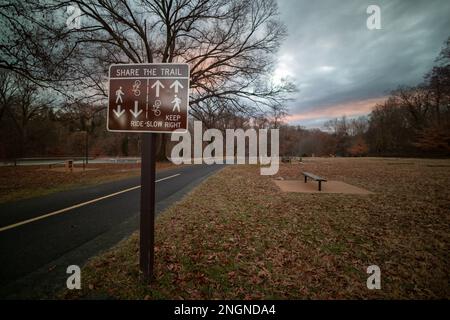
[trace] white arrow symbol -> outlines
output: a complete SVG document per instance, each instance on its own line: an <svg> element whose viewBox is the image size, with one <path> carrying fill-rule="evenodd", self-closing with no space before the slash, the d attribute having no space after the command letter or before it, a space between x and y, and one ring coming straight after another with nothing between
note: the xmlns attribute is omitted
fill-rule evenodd
<svg viewBox="0 0 450 320"><path fill-rule="evenodd" d="M117 110L113 109L113 111L117 118L121 117L125 112L125 110L121 110L121 105L118 105L117 108Z"/></svg>
<svg viewBox="0 0 450 320"><path fill-rule="evenodd" d="M138 107L138 101L135 101L134 104L134 111L130 109L130 111L134 117L135 118L136 118L141 114L143 110L139 110Z"/></svg>
<svg viewBox="0 0 450 320"><path fill-rule="evenodd" d="M163 88L164 88L164 85L158 80L150 87L153 88L156 86L156 97L159 97L160 87Z"/></svg>
<svg viewBox="0 0 450 320"><path fill-rule="evenodd" d="M174 87L174 92L177 93L178 93L178 89L179 87L183 89L183 85L177 80L175 80L170 86L170 88Z"/></svg>

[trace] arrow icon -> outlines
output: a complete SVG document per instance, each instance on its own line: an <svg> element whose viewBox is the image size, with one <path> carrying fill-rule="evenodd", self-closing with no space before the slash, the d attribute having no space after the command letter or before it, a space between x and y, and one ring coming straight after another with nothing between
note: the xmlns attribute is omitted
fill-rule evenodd
<svg viewBox="0 0 450 320"><path fill-rule="evenodd" d="M153 88L156 86L156 97L159 97L160 88L164 88L164 85L158 80L150 87Z"/></svg>
<svg viewBox="0 0 450 320"><path fill-rule="evenodd" d="M134 118L136 118L141 114L143 110L139 110L138 107L138 101L135 101L134 104L134 111L130 109L130 111Z"/></svg>
<svg viewBox="0 0 450 320"><path fill-rule="evenodd" d="M113 111L117 118L120 118L125 112L125 110L121 110L121 105L118 105L117 108L117 110L113 109Z"/></svg>
<svg viewBox="0 0 450 320"><path fill-rule="evenodd" d="M178 93L178 89L181 88L183 89L183 85L177 80L175 80L170 86L170 88L174 87L174 92L177 93Z"/></svg>

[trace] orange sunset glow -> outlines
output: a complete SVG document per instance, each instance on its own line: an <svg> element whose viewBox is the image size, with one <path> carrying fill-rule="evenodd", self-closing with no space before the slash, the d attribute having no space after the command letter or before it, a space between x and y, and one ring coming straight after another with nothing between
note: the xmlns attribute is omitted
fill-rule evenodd
<svg viewBox="0 0 450 320"><path fill-rule="evenodd" d="M360 116L368 114L372 110L374 106L383 102L387 99L387 96L382 96L382 97L359 100L351 101L344 103L337 104L326 106L316 110L311 110L290 115L286 119L287 123L301 122L303 120L323 119L328 118L339 117L345 115L349 117L353 117Z"/></svg>

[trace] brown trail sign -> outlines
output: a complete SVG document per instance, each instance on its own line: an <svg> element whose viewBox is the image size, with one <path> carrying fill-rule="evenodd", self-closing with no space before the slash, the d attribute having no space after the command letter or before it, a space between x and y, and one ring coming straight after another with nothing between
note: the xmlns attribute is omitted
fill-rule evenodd
<svg viewBox="0 0 450 320"><path fill-rule="evenodd" d="M178 129L187 130L189 97L189 82L190 72L188 64L154 63L150 64L115 64L110 66L109 73L109 91L107 121L107 130L115 132L142 132L141 177L140 225L140 268L146 279L153 279L154 249L155 186L155 165L156 137L155 133L169 133Z"/></svg>
<svg viewBox="0 0 450 320"><path fill-rule="evenodd" d="M107 127L108 131L125 132L171 132L178 129L187 129L187 122L189 91L189 64L181 64L161 63L159 64L116 64L110 66L109 75L109 89Z"/></svg>

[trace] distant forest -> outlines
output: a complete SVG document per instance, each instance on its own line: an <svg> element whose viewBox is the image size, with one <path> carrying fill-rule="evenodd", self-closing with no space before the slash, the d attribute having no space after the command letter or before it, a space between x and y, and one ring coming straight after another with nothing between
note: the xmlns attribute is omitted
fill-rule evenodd
<svg viewBox="0 0 450 320"><path fill-rule="evenodd" d="M436 60L434 67L425 75L422 83L413 87L400 87L392 91L388 99L382 104L376 105L368 116L353 119L349 119L344 116L339 119L330 120L325 124L326 132L319 130L305 130L301 127L283 126L281 133L282 149L279 154L292 155L296 154L307 155L372 156L410 156L429 157L450 156L450 39L449 37Z"/></svg>
<svg viewBox="0 0 450 320"><path fill-rule="evenodd" d="M288 114L286 108L275 108L262 115L246 115L245 110L241 112L221 110L220 117L215 113L192 113L193 119L202 120L204 128L216 128L223 130L230 128L280 128L280 156L408 156L441 157L450 155L450 37L436 60L433 68L425 75L422 83L413 87L400 87L394 90L383 104L375 105L371 113L367 116L356 118L343 117L326 122L323 130L316 129L308 130L300 126L293 126L283 123L283 118ZM89 156L138 156L140 152L140 134L110 133L106 131L106 113L105 106L94 106L84 103L68 103L59 100L48 90L44 90L33 82L10 71L2 70L0 74L0 159L11 159L25 157L66 156L84 156L87 141ZM170 153L169 135L165 135L159 142L159 154L165 154L161 149L166 149L166 156Z"/></svg>

